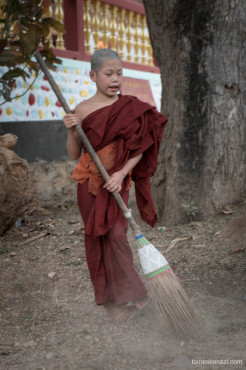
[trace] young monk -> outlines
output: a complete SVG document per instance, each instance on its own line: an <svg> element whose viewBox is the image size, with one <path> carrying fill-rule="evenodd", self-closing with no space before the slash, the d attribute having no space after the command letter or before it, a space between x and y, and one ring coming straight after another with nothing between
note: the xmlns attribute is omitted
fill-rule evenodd
<svg viewBox="0 0 246 370"><path fill-rule="evenodd" d="M136 197L141 216L148 223L153 226L156 221L156 212L151 195L149 178L153 175L156 169L159 146L167 118L162 115L152 106L139 100L132 96L123 96L118 93L122 84L122 65L121 60L117 53L109 49L99 49L92 55L90 77L92 81L96 83L97 91L95 95L77 105L73 114L67 114L64 118L64 124L68 130L67 149L69 156L75 160L80 159L74 170L72 177L78 182L77 195L79 209L85 226L85 249L88 266L95 293L95 300L97 305L104 305L109 317L117 321L125 321L132 317L136 310L141 310L148 301L147 292L140 278L134 268L132 252L127 240L127 221L118 207L111 193L118 191L127 205L131 179L135 180ZM73 127L80 123L84 131L110 176L109 181L105 184L87 151L82 151L82 143ZM129 307L128 302L134 303Z"/></svg>

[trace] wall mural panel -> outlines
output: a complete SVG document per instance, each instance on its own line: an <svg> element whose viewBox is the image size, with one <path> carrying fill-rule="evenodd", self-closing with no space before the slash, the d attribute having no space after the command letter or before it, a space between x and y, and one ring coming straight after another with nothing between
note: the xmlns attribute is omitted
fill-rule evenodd
<svg viewBox="0 0 246 370"><path fill-rule="evenodd" d="M44 75L40 73L35 82L24 96L20 96L33 81L36 76L31 76L25 83L20 77L16 82L16 87L12 95L15 99L0 106L0 121L4 122L9 121L24 121L53 120L62 119L64 112ZM67 59L63 59L63 64L57 67L57 71L51 71L54 78L71 108L72 109L81 101L90 97L96 93L96 86L90 79L89 75L90 67L90 63L71 60ZM160 110L161 90L161 84L159 75L146 72L141 72L128 70L124 70L124 76L143 79L149 81L150 87L158 110ZM2 75L5 71L4 67L0 67L0 72ZM1 97L0 103L3 102Z"/></svg>

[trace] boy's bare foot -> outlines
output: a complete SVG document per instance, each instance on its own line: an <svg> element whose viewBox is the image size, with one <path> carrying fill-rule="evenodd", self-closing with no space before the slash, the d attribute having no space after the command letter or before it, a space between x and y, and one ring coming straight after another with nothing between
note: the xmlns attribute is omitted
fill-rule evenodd
<svg viewBox="0 0 246 370"><path fill-rule="evenodd" d="M126 321L132 318L134 314L135 308L133 307L128 308L125 304L119 305L115 305L114 303L110 302L111 303L106 303L104 306L110 319L116 322L121 322Z"/></svg>
<svg viewBox="0 0 246 370"><path fill-rule="evenodd" d="M142 310L149 302L149 298L150 297L146 296L145 297L134 301L133 303L137 310Z"/></svg>

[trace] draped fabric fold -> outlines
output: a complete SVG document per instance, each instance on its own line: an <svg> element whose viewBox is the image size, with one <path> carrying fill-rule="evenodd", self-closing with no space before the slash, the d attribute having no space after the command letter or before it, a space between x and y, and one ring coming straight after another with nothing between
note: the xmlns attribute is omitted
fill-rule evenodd
<svg viewBox="0 0 246 370"><path fill-rule="evenodd" d="M113 166L108 171L109 175L121 169L129 159L143 152L142 158L132 171L132 178L135 182L136 199L140 214L143 220L153 227L156 222L157 218L156 210L151 196L150 179L155 173L157 165L159 148L167 118L157 111L156 108L144 102L133 96L125 95L119 95L119 99L111 105L99 109L88 115L82 122L82 127L95 151L98 151L114 141L116 144L116 148ZM92 208L85 227L85 234L95 238L102 235L105 235L114 223L118 215L119 209L112 195L104 188L102 183L99 187L96 196L93 208ZM124 191L127 185L128 178L126 177L123 184L122 191Z"/></svg>

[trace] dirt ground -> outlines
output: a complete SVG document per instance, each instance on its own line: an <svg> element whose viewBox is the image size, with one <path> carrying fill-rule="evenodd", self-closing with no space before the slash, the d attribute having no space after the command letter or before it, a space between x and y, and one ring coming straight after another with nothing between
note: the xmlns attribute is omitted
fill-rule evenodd
<svg viewBox="0 0 246 370"><path fill-rule="evenodd" d="M168 228L158 225L154 230L140 223L141 229L156 248L163 253L179 277L183 286L202 316L202 329L199 337L190 341L179 341L168 336L162 329L151 302L145 310L126 323L116 325L107 319L103 307L95 306L93 291L87 268L83 245L83 226L77 208L42 210L24 218L20 227L12 227L0 239L0 256L1 274L0 287L1 319L0 344L0 368L14 370L105 370L112 369L116 370L205 369L242 369L246 367L245 344L246 323L245 316L246 290L245 292L246 268L245 250L246 244L245 218L241 220L241 227L237 227L233 222L246 212L246 201L242 200L239 204L224 212L203 222L193 222L189 224ZM133 235L129 230L129 239L133 249L136 267L143 279ZM40 238L31 241L36 236Z"/></svg>

